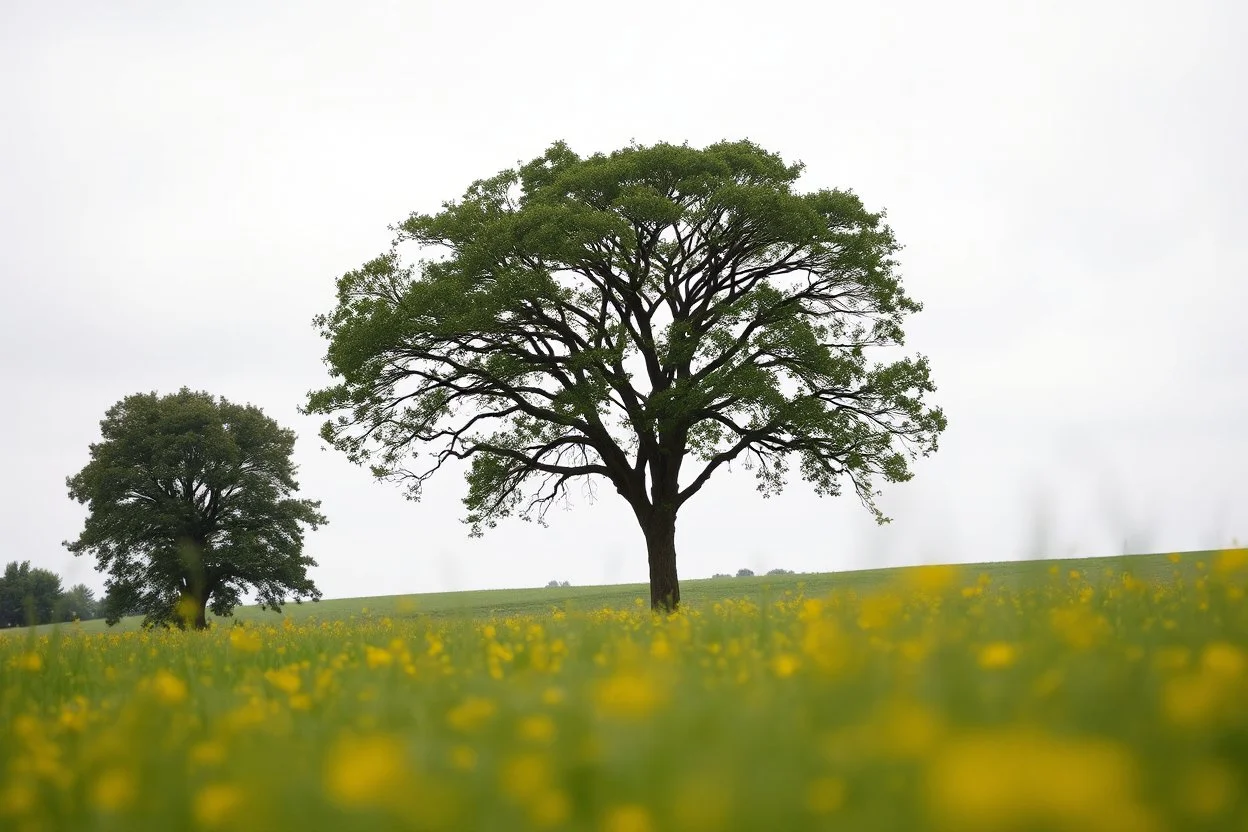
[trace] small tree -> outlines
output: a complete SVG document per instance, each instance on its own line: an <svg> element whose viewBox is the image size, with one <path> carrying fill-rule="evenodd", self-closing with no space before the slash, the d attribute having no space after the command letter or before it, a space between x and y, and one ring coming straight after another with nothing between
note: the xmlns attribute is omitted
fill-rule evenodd
<svg viewBox="0 0 1248 832"><path fill-rule="evenodd" d="M57 603L62 594L61 578L49 570L31 567L29 561L8 563L0 580L0 626L7 627L50 623L53 619Z"/></svg>
<svg viewBox="0 0 1248 832"><path fill-rule="evenodd" d="M100 603L95 599L93 590L83 584L79 584L72 587L61 596L56 605L56 621L90 620L99 617Z"/></svg>
<svg viewBox="0 0 1248 832"><path fill-rule="evenodd" d="M108 573L105 613L111 625L127 614L144 613L146 625L169 623L207 627L206 610L229 616L246 590L255 589L261 606L279 610L289 592L297 602L321 597L306 571L316 562L303 554L304 524L314 529L326 522L317 501L294 499L298 486L291 457L296 436L252 406L243 406L184 388L179 393L161 397L154 393L130 396L110 408L101 424L103 440L90 446L91 461L67 482L71 498L88 505L89 515L79 539L65 544L75 555L94 554L99 569Z"/></svg>
<svg viewBox="0 0 1248 832"><path fill-rule="evenodd" d="M672 609L679 603L675 535L677 513L717 472L738 460L755 469L764 496L782 490L791 461L820 495L837 495L846 480L881 523L874 481L901 482L912 477L907 461L934 451L946 418L922 400L934 388L926 358L891 355L887 363L868 363L867 352L903 344L903 319L921 307L903 291L892 257L899 248L890 229L850 191L795 192L801 169L745 140L697 149L660 143L582 159L561 142L533 161L476 183L434 215L414 214L398 226L395 248L339 279L337 308L315 320L326 340L333 386L311 393L305 410L332 416L321 436L380 478L404 482L412 499L447 461L468 461L467 521L475 535L513 513L540 522L579 477L605 481L628 502L646 540L652 607ZM396 246L404 241L444 255L404 266ZM427 464L410 461L421 446L431 446Z"/></svg>
<svg viewBox="0 0 1248 832"><path fill-rule="evenodd" d="M752 577L756 574L751 570L747 568L742 568L736 573L736 577L740 578L743 577Z"/></svg>

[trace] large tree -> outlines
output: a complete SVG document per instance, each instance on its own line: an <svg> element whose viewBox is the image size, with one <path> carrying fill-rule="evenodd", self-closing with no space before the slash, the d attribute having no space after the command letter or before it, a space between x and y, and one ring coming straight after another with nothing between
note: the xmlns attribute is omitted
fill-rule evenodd
<svg viewBox="0 0 1248 832"><path fill-rule="evenodd" d="M102 441L90 446L91 461L67 482L71 498L88 505L89 514L79 539L64 544L77 555L93 553L99 569L107 573L105 611L110 624L129 614L144 613L146 623L207 627L206 610L229 616L248 590L255 590L261 606L279 610L289 592L297 602L321 597L306 571L315 561L303 554L304 524L314 529L326 522L317 502L293 497L298 488L291 456L296 436L253 406L243 406L184 388L174 395L136 394L111 407L101 423Z"/></svg>
<svg viewBox="0 0 1248 832"><path fill-rule="evenodd" d="M467 518L475 535L511 513L539 521L576 478L604 478L629 503L646 539L653 607L673 609L679 602L675 541L676 514L715 472L737 459L754 469L764 496L781 491L791 459L819 495L837 495L846 479L880 523L874 482L910 479L909 461L934 451L946 418L922 400L933 388L927 359L886 350L890 361L868 363L867 350L903 344L903 318L921 307L905 294L895 270L895 235L850 191L793 189L802 169L746 140L697 149L660 143L582 158L558 142L540 158L476 183L436 214L413 214L397 226L390 251L339 278L337 308L315 321L328 343L327 363L337 383L309 395L306 411L330 415L321 436L381 478L402 481L417 499L427 479L450 460L468 460ZM411 242L433 256L405 265L398 251ZM430 449L427 465L411 463L422 446Z"/></svg>

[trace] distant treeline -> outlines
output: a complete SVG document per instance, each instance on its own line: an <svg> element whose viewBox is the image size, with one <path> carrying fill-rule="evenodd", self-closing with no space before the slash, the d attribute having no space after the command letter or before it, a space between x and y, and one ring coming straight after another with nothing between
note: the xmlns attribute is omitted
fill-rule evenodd
<svg viewBox="0 0 1248 832"><path fill-rule="evenodd" d="M103 617L103 605L95 599L93 591L82 583L63 590L61 578L49 570L31 567L29 561L8 563L0 580L0 628L71 621L75 619L86 620Z"/></svg>
<svg viewBox="0 0 1248 832"><path fill-rule="evenodd" d="M774 568L767 572L765 576L773 576L792 575L796 573L792 570L788 570L781 568ZM747 568L742 568L737 572L735 577L755 577L755 573L751 570ZM729 578L734 576L725 573L716 573L711 577L716 579L721 578Z"/></svg>

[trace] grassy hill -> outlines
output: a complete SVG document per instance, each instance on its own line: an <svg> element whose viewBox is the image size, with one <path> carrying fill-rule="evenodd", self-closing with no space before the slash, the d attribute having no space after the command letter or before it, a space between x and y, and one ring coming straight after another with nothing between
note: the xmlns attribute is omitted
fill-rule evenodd
<svg viewBox="0 0 1248 832"><path fill-rule="evenodd" d="M258 623L276 622L287 616L295 621L343 619L362 615L399 618L417 615L487 617L546 613L556 608L586 610L623 607L649 597L645 583L596 586L486 590L349 598L287 605L280 614L250 606L237 609L233 620ZM744 578L695 579L682 581L682 602L695 607L730 598L749 598L757 601L799 590L808 596L819 596L840 588L868 592L900 579L910 567ZM986 573L995 583L1018 587L1047 580L1051 568L1067 571L1078 568L1090 581L1100 580L1107 568L1119 573L1126 570L1138 579L1171 576L1177 568L1185 574L1195 573L1214 553L1209 551L1184 552L1177 567L1165 553L1087 558L975 563L959 565L971 577ZM101 619L78 624L82 632L102 632L110 630ZM124 618L112 631L138 629L142 617ZM37 633L50 632L57 624L34 628ZM231 619L214 618L218 624L229 624Z"/></svg>

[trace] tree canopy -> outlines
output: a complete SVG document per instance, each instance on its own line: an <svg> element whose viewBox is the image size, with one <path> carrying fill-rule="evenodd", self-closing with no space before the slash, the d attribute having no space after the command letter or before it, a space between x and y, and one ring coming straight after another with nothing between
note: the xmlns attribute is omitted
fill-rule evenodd
<svg viewBox="0 0 1248 832"><path fill-rule="evenodd" d="M296 436L254 407L235 404L184 388L174 395L135 394L111 407L101 423L102 441L90 446L90 462L67 482L71 498L88 506L88 516L79 539L65 544L75 555L94 554L99 569L108 575L104 605L109 624L128 614L145 614L145 624L207 625L206 611L229 616L247 591L254 590L261 606L279 610L289 593L298 602L321 597L306 571L316 562L303 553L304 525L314 530L326 522L317 501L294 498L298 488L291 456Z"/></svg>
<svg viewBox="0 0 1248 832"><path fill-rule="evenodd" d="M37 567L32 568L29 561L8 563L0 580L0 627L10 627L31 624L44 624L53 621L57 612L57 605L63 594L61 578L51 571Z"/></svg>
<svg viewBox="0 0 1248 832"><path fill-rule="evenodd" d="M764 497L783 489L791 462L819 495L837 495L845 481L881 523L876 483L910 479L910 461L935 450L946 417L922 401L934 389L926 357L892 354L888 362L868 362L868 351L903 345L903 318L922 307L904 293L893 256L899 248L889 227L850 190L795 191L802 169L746 140L696 148L666 144L635 146L582 158L560 141L529 163L479 181L436 214L415 213L396 226L392 249L339 278L336 308L315 320L328 345L327 364L336 383L310 394L305 410L330 416L321 436L382 479L399 481L418 499L427 480L449 461L467 461L466 519L475 535L511 514L541 522L550 506L567 499L569 482L582 478L605 480L629 503L646 537L653 606L673 608L679 601L674 534L677 511L718 471L736 460L753 469ZM405 264L399 248L414 243L424 258Z"/></svg>

